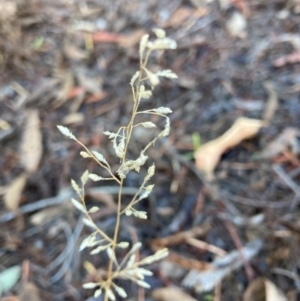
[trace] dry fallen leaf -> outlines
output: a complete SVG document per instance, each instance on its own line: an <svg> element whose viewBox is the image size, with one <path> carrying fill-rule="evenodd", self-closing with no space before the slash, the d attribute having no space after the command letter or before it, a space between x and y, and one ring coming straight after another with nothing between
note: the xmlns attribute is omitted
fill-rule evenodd
<svg viewBox="0 0 300 301"><path fill-rule="evenodd" d="M57 98L54 104L54 108L57 108L66 102L68 99L70 92L72 89L74 85L74 77L72 72L68 71L66 73L65 71L62 75L65 80L61 87L57 92Z"/></svg>
<svg viewBox="0 0 300 301"><path fill-rule="evenodd" d="M182 27L182 24L190 18L197 20L197 19L202 17L207 14L207 8L199 5L197 9L193 9L184 6L177 9L173 14L161 27L163 28L167 27L171 27L175 28Z"/></svg>
<svg viewBox="0 0 300 301"><path fill-rule="evenodd" d="M94 94L101 93L102 91L102 87L103 79L97 74L91 74L89 73L85 70L81 68L79 68L76 70L76 74L79 85L85 89L85 91L90 92L88 93Z"/></svg>
<svg viewBox="0 0 300 301"><path fill-rule="evenodd" d="M69 42L67 42L64 47L63 51L67 58L72 59L77 61L80 60L88 58L89 54L88 52L83 50L79 48L75 45Z"/></svg>
<svg viewBox="0 0 300 301"><path fill-rule="evenodd" d="M195 227L187 231L183 231L163 238L155 239L151 241L151 250L156 251L165 247L169 247L173 245L178 245L186 242L189 238L202 235L208 231L209 225L205 224L199 227ZM211 264L207 262L187 257L170 250L167 259L173 263L180 267L188 270L195 269L199 271L207 270L211 270Z"/></svg>
<svg viewBox="0 0 300 301"><path fill-rule="evenodd" d="M249 285L245 292L244 296L243 301L287 301L286 297L282 294L282 293L272 282L267 279L266 279L262 277L258 278Z"/></svg>
<svg viewBox="0 0 300 301"><path fill-rule="evenodd" d="M278 95L274 88L273 84L271 82L267 81L266 80L263 84L264 87L267 91L269 95L268 100L266 104L264 113L262 118L266 124L266 125L270 122L276 111L278 107Z"/></svg>
<svg viewBox="0 0 300 301"><path fill-rule="evenodd" d="M212 290L223 278L230 274L235 270L239 268L243 265L243 260L250 261L260 250L263 246L263 241L258 239L248 243L239 250L235 250L229 253L225 257L217 258L211 263L212 267L210 270L203 271L199 271L192 269L185 277L182 282L182 286L190 288L193 287L198 293ZM243 252L243 259L240 252Z"/></svg>
<svg viewBox="0 0 300 301"><path fill-rule="evenodd" d="M162 27L166 27L170 26L171 27L176 28L182 25L183 22L188 18L192 16L195 10L188 7L181 7L177 9L170 18Z"/></svg>
<svg viewBox="0 0 300 301"><path fill-rule="evenodd" d="M196 299L192 297L178 288L168 287L163 288L155 289L152 294L153 299L159 301L183 301L181 300L188 301L196 301Z"/></svg>
<svg viewBox="0 0 300 301"><path fill-rule="evenodd" d="M159 263L159 268L160 272L163 276L172 281L173 280L177 281L177 280L181 278L185 275L187 270L184 268L172 262L171 260L166 259L160 262Z"/></svg>
<svg viewBox="0 0 300 301"><path fill-rule="evenodd" d="M74 209L71 207L69 207L65 204L66 202L65 203L55 206L43 209L31 215L29 219L30 223L31 223L36 226L42 225L46 223L55 218L68 210Z"/></svg>
<svg viewBox="0 0 300 301"><path fill-rule="evenodd" d="M64 125L68 125L76 123L82 123L80 122L84 121L84 114L80 113L71 113L64 117L62 122Z"/></svg>
<svg viewBox="0 0 300 301"><path fill-rule="evenodd" d="M0 13L0 21L4 22L7 21L13 20L17 12L17 2L15 1L0 0L0 4L1 8Z"/></svg>
<svg viewBox="0 0 300 301"><path fill-rule="evenodd" d="M25 129L23 134L22 141L20 149L20 153L21 161L25 169L28 173L32 173L36 171L38 167L42 154L42 135L40 129L40 123L38 110L28 110L26 113L26 122Z"/></svg>
<svg viewBox="0 0 300 301"><path fill-rule="evenodd" d="M263 121L254 119L250 119L245 117L239 117L234 123L230 129L226 131L223 135L201 146L194 154L195 159L197 168L204 172L208 177L212 178L214 170L219 161L222 154L229 149L237 145L242 141L250 138L256 135L259 130L263 125Z"/></svg>
<svg viewBox="0 0 300 301"><path fill-rule="evenodd" d="M19 297L21 301L40 301L39 293L37 288L33 283L27 282L23 282L25 283L22 283L19 293Z"/></svg>
<svg viewBox="0 0 300 301"><path fill-rule="evenodd" d="M271 158L281 153L287 149L289 147L291 147L294 154L296 154L299 152L298 139L299 135L300 137L300 130L296 128L290 127L291 128L286 128L281 134L267 145L261 153L260 152L259 158L266 159Z"/></svg>
<svg viewBox="0 0 300 301"><path fill-rule="evenodd" d="M246 27L247 29L247 22L245 18L240 12L236 11L235 11L227 21L226 24L226 29L231 36L234 37L243 39L246 38L247 34Z"/></svg>
<svg viewBox="0 0 300 301"><path fill-rule="evenodd" d="M232 5L232 1L228 0L219 0L218 3L219 1L220 8L224 11L225 11Z"/></svg>
<svg viewBox="0 0 300 301"><path fill-rule="evenodd" d="M11 127L9 123L2 119L0 119L0 130L6 130L10 128Z"/></svg>
<svg viewBox="0 0 300 301"><path fill-rule="evenodd" d="M27 174L24 173L17 177L8 187L6 192L4 196L4 203L7 209L14 211L14 212L18 210L22 193L23 190L25 186L27 178Z"/></svg>

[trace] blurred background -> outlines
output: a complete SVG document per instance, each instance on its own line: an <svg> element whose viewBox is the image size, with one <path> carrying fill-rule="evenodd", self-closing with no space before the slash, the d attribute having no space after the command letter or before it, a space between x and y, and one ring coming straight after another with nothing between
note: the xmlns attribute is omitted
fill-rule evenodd
<svg viewBox="0 0 300 301"><path fill-rule="evenodd" d="M125 216L122 220L120 237L122 241L143 242L140 257L152 254L158 247L167 247L171 250L168 258L150 267L154 275L145 279L152 287L147 291L129 282L120 282L127 292L130 300L169 301L186 300L221 301L299 300L300 280L299 242L300 226L300 4L299 0L152 0L146 1L130 0L0 0L0 295L4 301L102 300L102 296L94 299L92 290L82 290L82 284L93 280L96 274L105 275L107 261L106 254L90 255L88 250L78 251L79 245L91 230L83 225L79 212L71 205L70 199L75 195L70 185L70 179L79 180L84 170L102 174L97 165L79 155L81 148L75 141L63 137L56 127L59 123L69 128L79 140L91 149L101 152L116 172L119 163L104 130L114 131L129 121L132 103L132 97L129 82L139 65L138 44L142 36L157 27L164 29L169 37L177 41L178 49L155 53L151 58L149 68L153 71L170 69L179 76L176 80L163 79L153 92L153 97L142 104L142 108L169 107L174 111L171 115L171 134L148 151L149 159L141 174L132 173L125 179L124 202L139 188L148 166L155 162L157 171L153 181L155 188L150 197L139 204L141 210L147 211L148 221ZM86 199L88 206L100 206L101 210L92 217L106 234L113 234L115 220L117 187L112 183L88 182ZM134 159L156 131L135 130L129 154ZM165 121L153 118L158 127L163 129Z"/></svg>

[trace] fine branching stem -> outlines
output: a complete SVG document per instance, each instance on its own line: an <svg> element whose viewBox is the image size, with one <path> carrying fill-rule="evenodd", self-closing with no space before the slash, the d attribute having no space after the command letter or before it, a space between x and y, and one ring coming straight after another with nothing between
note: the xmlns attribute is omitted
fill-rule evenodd
<svg viewBox="0 0 300 301"><path fill-rule="evenodd" d="M132 115L128 125L126 128L126 140L124 152L124 155L122 159L122 163L126 162L126 157L129 144L132 132L134 121L138 107L139 101L137 100L138 98L137 94L133 87L133 91L134 105L132 112ZM121 179L118 196L117 211L116 222L113 240L112 249L114 253L115 251L116 245L117 243L120 224L120 221L122 213L121 212L122 190L124 182L124 179ZM111 279L113 266L113 262L114 261L110 260L107 273L108 283L108 287L110 287L111 283ZM108 295L109 294L105 293L104 301L108 301ZM139 83L140 79L138 82L138 86L140 84ZM140 75L141 73L142 69L141 71L140 69Z"/></svg>
<svg viewBox="0 0 300 301"><path fill-rule="evenodd" d="M108 236L96 225L88 212L86 205L85 199L84 197L84 188L82 188L82 192L83 194L81 195L80 196L82 202L84 206L84 208L86 212L86 216L91 222L94 226L95 230L104 238L109 242L111 242L112 241L110 237Z"/></svg>
<svg viewBox="0 0 300 301"><path fill-rule="evenodd" d="M148 158L146 152L150 146L154 144L156 140L169 134L170 128L170 121L167 115L172 112L169 108L163 107L142 111L137 111L142 100L150 98L152 94L152 91L159 82L159 77L164 77L172 79L178 77L170 70L165 70L155 73L151 72L147 67L150 56L153 51L157 50L176 49L176 41L165 37L165 31L157 28L153 30L157 38L153 41L149 41L149 35L144 35L141 40L139 52L140 54L140 68L131 79L130 84L132 90L133 104L130 120L126 126L122 126L115 132L104 132L112 142L114 151L121 162L116 174L112 171L111 167L102 154L96 151L91 151L73 135L71 131L67 128L59 125L58 129L67 137L74 140L82 146L85 151L80 153L83 158L91 158L101 167L109 173L109 177L103 178L102 176L85 171L81 177L81 185L79 185L73 180L70 182L81 200L72 199L73 205L85 214L84 223L90 227L94 228L94 232L84 239L79 248L81 251L88 247L95 248L90 252L93 255L105 250L109 259L107 270L106 278L96 277L96 281L83 284L83 287L87 289L96 289L94 293L94 297L98 297L104 292L104 301L112 301L116 300L115 293L123 298L127 298L127 292L113 281L118 278L134 281L137 285L148 289L151 286L143 280L145 276L151 276L152 272L143 267L161 259L168 255L168 249L159 250L155 254L138 261L135 255L136 251L143 245L139 242L134 244L124 257L119 264L117 260L116 249L121 248L125 249L129 247L129 242L119 242L118 238L123 214L142 219L147 219L147 212L141 211L133 207L141 200L148 197L154 186L153 184L145 184L151 179L155 172L155 164L151 165L138 190L122 211L122 200L124 181L128 173L133 171L140 172L140 168L145 164ZM94 206L89 209L86 203L84 186L89 179L93 181L110 180L115 180L119 187L117 203L116 221L112 238L102 231L93 220L90 214L99 210L98 206ZM139 126L143 126L147 129L156 128L155 124L148 120L134 125L137 114L147 114L160 116L165 119L165 128L153 139L146 145L135 160L127 158L127 154L133 131L133 129ZM93 266L86 269L89 272L96 273L97 269ZM151 85L151 89L147 90L143 84L145 80ZM102 237L98 240L98 234Z"/></svg>
<svg viewBox="0 0 300 301"><path fill-rule="evenodd" d="M121 207L122 191L124 179L122 179L120 185L119 194L118 192L118 197L117 212L115 230L113 239L112 250L114 253L115 251L119 231L121 214L120 215ZM110 259L107 273L108 283L107 283L109 288L111 284L112 271L113 265L113 260ZM104 301L108 301L108 295L106 292L105 295Z"/></svg>
<svg viewBox="0 0 300 301"><path fill-rule="evenodd" d="M108 166L106 166L99 161L94 155L92 152L90 152L88 148L82 143L78 140L76 138L76 140L87 152L93 159L98 164L109 172L113 179L119 183L120 185L120 180L112 174L109 164Z"/></svg>

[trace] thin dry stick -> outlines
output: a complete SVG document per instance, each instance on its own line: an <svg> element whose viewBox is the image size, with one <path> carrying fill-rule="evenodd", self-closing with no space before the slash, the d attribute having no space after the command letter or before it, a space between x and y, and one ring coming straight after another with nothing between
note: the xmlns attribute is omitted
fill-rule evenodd
<svg viewBox="0 0 300 301"><path fill-rule="evenodd" d="M228 219L225 217L223 217L223 220L228 231L237 249L240 254L241 258L245 268L245 270L249 283L254 279L254 272L245 256L243 252L243 246L241 241L235 229Z"/></svg>

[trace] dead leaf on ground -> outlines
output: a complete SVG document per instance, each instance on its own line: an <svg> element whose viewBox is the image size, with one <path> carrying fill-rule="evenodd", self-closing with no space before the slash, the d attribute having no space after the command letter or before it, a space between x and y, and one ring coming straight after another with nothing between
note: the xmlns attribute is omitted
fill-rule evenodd
<svg viewBox="0 0 300 301"><path fill-rule="evenodd" d="M267 81L266 80L263 84L264 87L267 91L269 96L268 99L263 116L263 120L266 124L266 125L270 122L276 111L278 107L279 103L278 99L278 95L274 88L273 84L271 82Z"/></svg>
<svg viewBox="0 0 300 301"><path fill-rule="evenodd" d="M209 263L208 262L192 258L189 258L180 254L176 253L178 252L170 251L169 249L169 254L167 258L166 259L172 262L178 266L187 270L192 270L192 269L200 271L205 271L210 270L212 269L212 265Z"/></svg>
<svg viewBox="0 0 300 301"><path fill-rule="evenodd" d="M298 33L283 33L276 37L275 40L277 42L286 42L290 43L293 47L295 51L299 51L300 49L300 37Z"/></svg>
<svg viewBox="0 0 300 301"><path fill-rule="evenodd" d="M191 230L179 232L179 233L171 235L167 237L151 240L151 247L154 252L164 247L167 247L175 245L179 245L188 241L188 239L192 237L204 235L209 229L209 225L206 224L201 226L193 228ZM173 251L169 251L169 255L167 259L178 266L188 270L195 269L200 271L207 270L211 269L211 264L207 262L191 258L186 257L177 253Z"/></svg>
<svg viewBox="0 0 300 301"><path fill-rule="evenodd" d="M26 113L26 122L25 129L23 134L21 146L20 151L21 162L26 172L31 173L35 172L38 168L43 151L42 142L42 135L40 129L40 123L39 114L38 110L27 110Z"/></svg>
<svg viewBox="0 0 300 301"><path fill-rule="evenodd" d="M250 261L260 250L263 246L263 241L259 239L248 243L238 251L239 250L235 250L229 253L225 257L217 258L211 263L212 267L210 270L202 271L200 272L194 269L190 271L182 281L182 285L186 287L193 287L198 293L212 290L222 279L234 271L242 266L244 260ZM244 258L241 257L241 251L243 254Z"/></svg>
<svg viewBox="0 0 300 301"><path fill-rule="evenodd" d="M40 301L39 293L37 288L33 283L27 282L23 282L25 283L22 283L19 293L19 297L21 301Z"/></svg>
<svg viewBox="0 0 300 301"><path fill-rule="evenodd" d="M184 268L180 266L179 266L170 260L166 259L159 262L159 269L162 275L168 279L170 280L174 280L176 281L181 278L185 275L187 270Z"/></svg>
<svg viewBox="0 0 300 301"><path fill-rule="evenodd" d="M42 104L46 104L49 100L53 99L56 94L57 88L57 86L64 80L61 78L56 78L52 79L48 78L46 78L40 81L38 87L31 95L30 95L26 98L25 103L27 105L34 105L41 106Z"/></svg>
<svg viewBox="0 0 300 301"><path fill-rule="evenodd" d="M300 151L299 148L298 138L300 135L300 130L296 128L290 127L284 130L279 136L269 143L259 155L259 158L265 159L269 159L283 152L289 147L291 147L294 154L296 154Z"/></svg>
<svg viewBox="0 0 300 301"><path fill-rule="evenodd" d="M243 299L243 301L287 301L287 299L280 290L276 287L274 283L273 283L267 279L262 277L260 277L253 281L248 287L245 292Z"/></svg>
<svg viewBox="0 0 300 301"><path fill-rule="evenodd" d="M186 74L180 74L180 75L176 83L181 87L183 88L190 89L194 89L196 87L197 83L195 77L190 76Z"/></svg>
<svg viewBox="0 0 300 301"><path fill-rule="evenodd" d="M7 209L8 209L15 212L18 210L23 190L25 186L27 178L27 174L24 173L19 176L15 179L13 181L8 187L5 194L4 195L4 203Z"/></svg>
<svg viewBox="0 0 300 301"><path fill-rule="evenodd" d="M1 8L0 13L0 21L3 22L5 22L14 19L17 12L17 1L1 0L0 0L0 4Z"/></svg>
<svg viewBox="0 0 300 301"><path fill-rule="evenodd" d="M71 99L77 97L77 96L82 94L85 93L85 88L80 86L74 86L70 91L68 97L68 99Z"/></svg>
<svg viewBox="0 0 300 301"><path fill-rule="evenodd" d="M57 98L54 104L54 108L57 108L66 102L69 98L70 91L71 91L74 85L74 77L71 71L67 71L64 75L63 73L63 77L65 80L61 88L57 93Z"/></svg>
<svg viewBox="0 0 300 301"><path fill-rule="evenodd" d="M203 224L205 225L198 226L186 231L182 231L178 233L162 238L153 239L151 242L151 248L155 251L156 251L162 248L171 246L175 245L179 245L186 242L190 237L195 237L202 236L207 233L207 232L210 228L211 227L207 224Z"/></svg>
<svg viewBox="0 0 300 301"><path fill-rule="evenodd" d="M61 122L65 125L68 125L76 123L80 123L84 121L84 114L80 113L73 113L69 114L63 118L63 122Z"/></svg>
<svg viewBox="0 0 300 301"><path fill-rule="evenodd" d="M64 47L63 51L67 58L75 60L82 60L88 58L89 54L88 52L81 49L77 47L73 44L69 42L68 41Z"/></svg>
<svg viewBox="0 0 300 301"><path fill-rule="evenodd" d="M67 211L67 209L72 209L71 207L67 208L68 207L64 204L61 204L54 207L47 208L40 210L37 212L31 215L29 219L32 224L38 226L38 225L42 225L59 216L63 213Z"/></svg>
<svg viewBox="0 0 300 301"><path fill-rule="evenodd" d="M10 128L11 127L9 123L2 119L0 119L0 130L6 130Z"/></svg>
<svg viewBox="0 0 300 301"><path fill-rule="evenodd" d="M199 15L200 9L197 9L197 10L186 7L181 7L177 9L170 18L170 19L165 22L162 26L163 28L168 27L172 27L174 28L181 27L183 22L185 22L188 18L193 17L199 17L203 16L203 11L201 15L200 13Z"/></svg>
<svg viewBox="0 0 300 301"><path fill-rule="evenodd" d="M182 289L171 287L167 287L163 288L155 289L152 294L153 299L159 301L183 301L181 300L188 301L196 301L196 299L192 297L188 294L181 290Z"/></svg>
<svg viewBox="0 0 300 301"><path fill-rule="evenodd" d="M231 6L232 2L231 0L220 0L218 1L221 9L225 11Z"/></svg>
<svg viewBox="0 0 300 301"><path fill-rule="evenodd" d="M101 91L101 92L94 94L86 98L85 103L92 103L100 101L106 98L109 94L109 93L105 91Z"/></svg>
<svg viewBox="0 0 300 301"><path fill-rule="evenodd" d="M97 94L102 92L102 88L103 80L98 74L88 74L88 71L82 68L80 68L76 70L76 75L80 86L82 87L88 92L92 94Z"/></svg>
<svg viewBox="0 0 300 301"><path fill-rule="evenodd" d="M242 39L246 38L247 34L247 30L246 32L247 26L247 22L245 18L240 12L236 11L235 11L227 21L226 24L226 29L231 36L235 38L238 38Z"/></svg>
<svg viewBox="0 0 300 301"><path fill-rule="evenodd" d="M180 8L176 10L170 18L166 22L162 23L160 27L163 28L171 27L176 28L182 25L182 24L186 19L190 17L193 12L193 9L188 8L184 7L180 7Z"/></svg>
<svg viewBox="0 0 300 301"><path fill-rule="evenodd" d="M209 178L213 178L213 172L217 165L220 159L222 154L229 149L237 145L244 140L248 139L256 135L264 123L260 120L247 118L245 117L239 117L234 123L230 129L226 131L223 135L219 137L214 140L208 142L200 147L194 154L195 159L197 168L204 172Z"/></svg>
<svg viewBox="0 0 300 301"><path fill-rule="evenodd" d="M7 186L0 186L0 196L5 194L8 188Z"/></svg>

